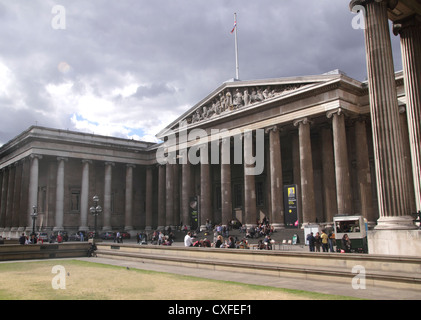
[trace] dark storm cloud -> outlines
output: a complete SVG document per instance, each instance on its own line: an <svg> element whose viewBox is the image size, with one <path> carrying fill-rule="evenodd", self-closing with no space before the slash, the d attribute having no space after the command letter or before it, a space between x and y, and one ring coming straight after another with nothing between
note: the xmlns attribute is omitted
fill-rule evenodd
<svg viewBox="0 0 421 320"><path fill-rule="evenodd" d="M360 81L365 79L366 72L363 30L353 30L351 23L354 16L348 9L349 0L258 0L211 0L207 1L179 0L68 1L60 3L65 9L66 27L63 31L52 28L53 8L58 2L50 0L0 0L0 87L0 113L8 113L8 118L1 118L0 144L15 136L37 121L41 125L79 130L88 130L121 136L125 134L127 128L138 129L151 137L216 88L223 82L235 76L234 37L231 33L234 12L238 13L238 26L240 78L244 80L319 74L338 68ZM401 69L399 41L395 36L393 42L397 69ZM91 127L94 122L104 126L104 130Z"/></svg>

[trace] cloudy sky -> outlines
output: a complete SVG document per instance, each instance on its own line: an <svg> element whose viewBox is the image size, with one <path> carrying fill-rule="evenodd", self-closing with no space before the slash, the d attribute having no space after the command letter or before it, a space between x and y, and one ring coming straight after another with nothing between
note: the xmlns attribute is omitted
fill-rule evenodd
<svg viewBox="0 0 421 320"><path fill-rule="evenodd" d="M321 74L338 68L357 80L366 80L366 66L363 30L353 28L352 22L355 15L348 10L349 0L145 0L0 0L0 146L30 127L36 125L127 138L152 141L158 132L224 82L235 77L234 37L230 32L233 26L233 12L238 14L238 30L240 79L247 80ZM396 71L402 68L399 43L399 38L392 36Z"/></svg>

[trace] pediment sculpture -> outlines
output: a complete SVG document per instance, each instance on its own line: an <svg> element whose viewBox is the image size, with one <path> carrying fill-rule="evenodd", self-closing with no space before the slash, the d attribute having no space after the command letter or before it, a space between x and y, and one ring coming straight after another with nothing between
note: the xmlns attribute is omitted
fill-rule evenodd
<svg viewBox="0 0 421 320"><path fill-rule="evenodd" d="M224 89L216 95L210 101L205 104L200 106L191 114L182 121L181 120L182 125L196 123L202 121L245 107L258 104L268 100L273 99L291 92L309 84L282 84L284 85L266 86L227 88Z"/></svg>

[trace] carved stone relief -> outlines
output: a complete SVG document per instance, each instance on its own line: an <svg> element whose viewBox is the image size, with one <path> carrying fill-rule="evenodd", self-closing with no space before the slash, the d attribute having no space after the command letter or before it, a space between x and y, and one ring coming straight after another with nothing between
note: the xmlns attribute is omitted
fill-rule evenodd
<svg viewBox="0 0 421 320"><path fill-rule="evenodd" d="M199 122L232 111L237 110L243 107L247 107L253 105L284 95L307 85L308 84L291 84L287 85L266 86L235 88L227 88L222 91L208 103L200 107L182 121L183 125Z"/></svg>

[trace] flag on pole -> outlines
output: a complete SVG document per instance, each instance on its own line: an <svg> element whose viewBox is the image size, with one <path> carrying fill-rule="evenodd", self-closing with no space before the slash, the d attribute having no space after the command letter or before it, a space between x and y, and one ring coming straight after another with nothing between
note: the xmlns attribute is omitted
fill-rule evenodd
<svg viewBox="0 0 421 320"><path fill-rule="evenodd" d="M231 35L235 30L237 25L237 21L235 19L233 29L231 31Z"/></svg>
<svg viewBox="0 0 421 320"><path fill-rule="evenodd" d="M231 34L235 32L235 49L236 67L236 77L235 79L239 80L239 71L238 54L238 48L237 31L237 15L238 14L234 13L234 25L231 31Z"/></svg>

